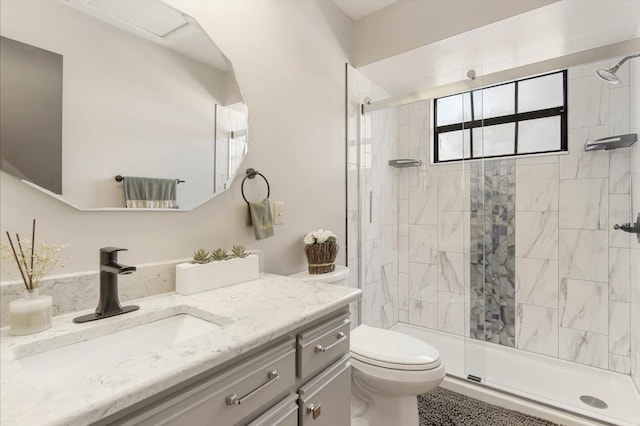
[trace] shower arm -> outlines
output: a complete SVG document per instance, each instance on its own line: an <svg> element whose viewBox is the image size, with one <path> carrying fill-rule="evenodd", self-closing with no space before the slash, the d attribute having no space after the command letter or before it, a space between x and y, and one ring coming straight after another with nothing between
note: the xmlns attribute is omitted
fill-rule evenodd
<svg viewBox="0 0 640 426"><path fill-rule="evenodd" d="M630 59L637 57L640 57L640 53L636 53L625 56L623 59L619 61L617 65L615 65L612 69L613 71L611 72L616 72L624 63Z"/></svg>

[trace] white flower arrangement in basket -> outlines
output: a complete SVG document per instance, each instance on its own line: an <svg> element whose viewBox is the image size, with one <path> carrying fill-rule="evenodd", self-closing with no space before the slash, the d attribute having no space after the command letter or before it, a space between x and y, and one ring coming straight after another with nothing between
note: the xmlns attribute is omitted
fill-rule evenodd
<svg viewBox="0 0 640 426"><path fill-rule="evenodd" d="M305 253L308 263L308 270L310 274L319 274L331 272L335 270L335 261L339 247L337 243L337 237L334 232L327 230L320 229L312 231L305 235L304 239L305 247Z"/></svg>

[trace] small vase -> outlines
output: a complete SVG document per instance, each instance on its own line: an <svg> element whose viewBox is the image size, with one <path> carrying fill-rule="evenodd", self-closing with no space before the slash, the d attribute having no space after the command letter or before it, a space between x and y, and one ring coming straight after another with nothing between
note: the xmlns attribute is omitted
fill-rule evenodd
<svg viewBox="0 0 640 426"><path fill-rule="evenodd" d="M9 303L10 334L15 335L24 335L36 333L50 328L52 323L52 300L51 296L43 295L38 295L38 288L30 290L27 290L27 294L25 298L15 300Z"/></svg>

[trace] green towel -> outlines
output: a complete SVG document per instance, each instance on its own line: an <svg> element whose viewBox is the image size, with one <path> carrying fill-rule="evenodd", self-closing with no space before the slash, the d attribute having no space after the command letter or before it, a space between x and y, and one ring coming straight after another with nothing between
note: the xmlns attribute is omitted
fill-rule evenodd
<svg viewBox="0 0 640 426"><path fill-rule="evenodd" d="M166 179L125 176L124 181L124 188L126 207L133 208L177 208L176 197L176 179Z"/></svg>
<svg viewBox="0 0 640 426"><path fill-rule="evenodd" d="M266 198L259 202L249 202L249 207L248 226L253 226L256 240L264 239L273 236L274 233L273 228L273 221L271 212L269 199Z"/></svg>

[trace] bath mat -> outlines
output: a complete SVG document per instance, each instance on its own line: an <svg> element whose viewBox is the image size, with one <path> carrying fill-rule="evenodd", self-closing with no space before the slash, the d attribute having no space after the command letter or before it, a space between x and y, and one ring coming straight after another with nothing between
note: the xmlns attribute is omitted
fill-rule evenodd
<svg viewBox="0 0 640 426"><path fill-rule="evenodd" d="M438 388L431 392L418 397L419 426L426 426L546 426L559 426L554 423L542 419L492 405L468 397L442 388Z"/></svg>

